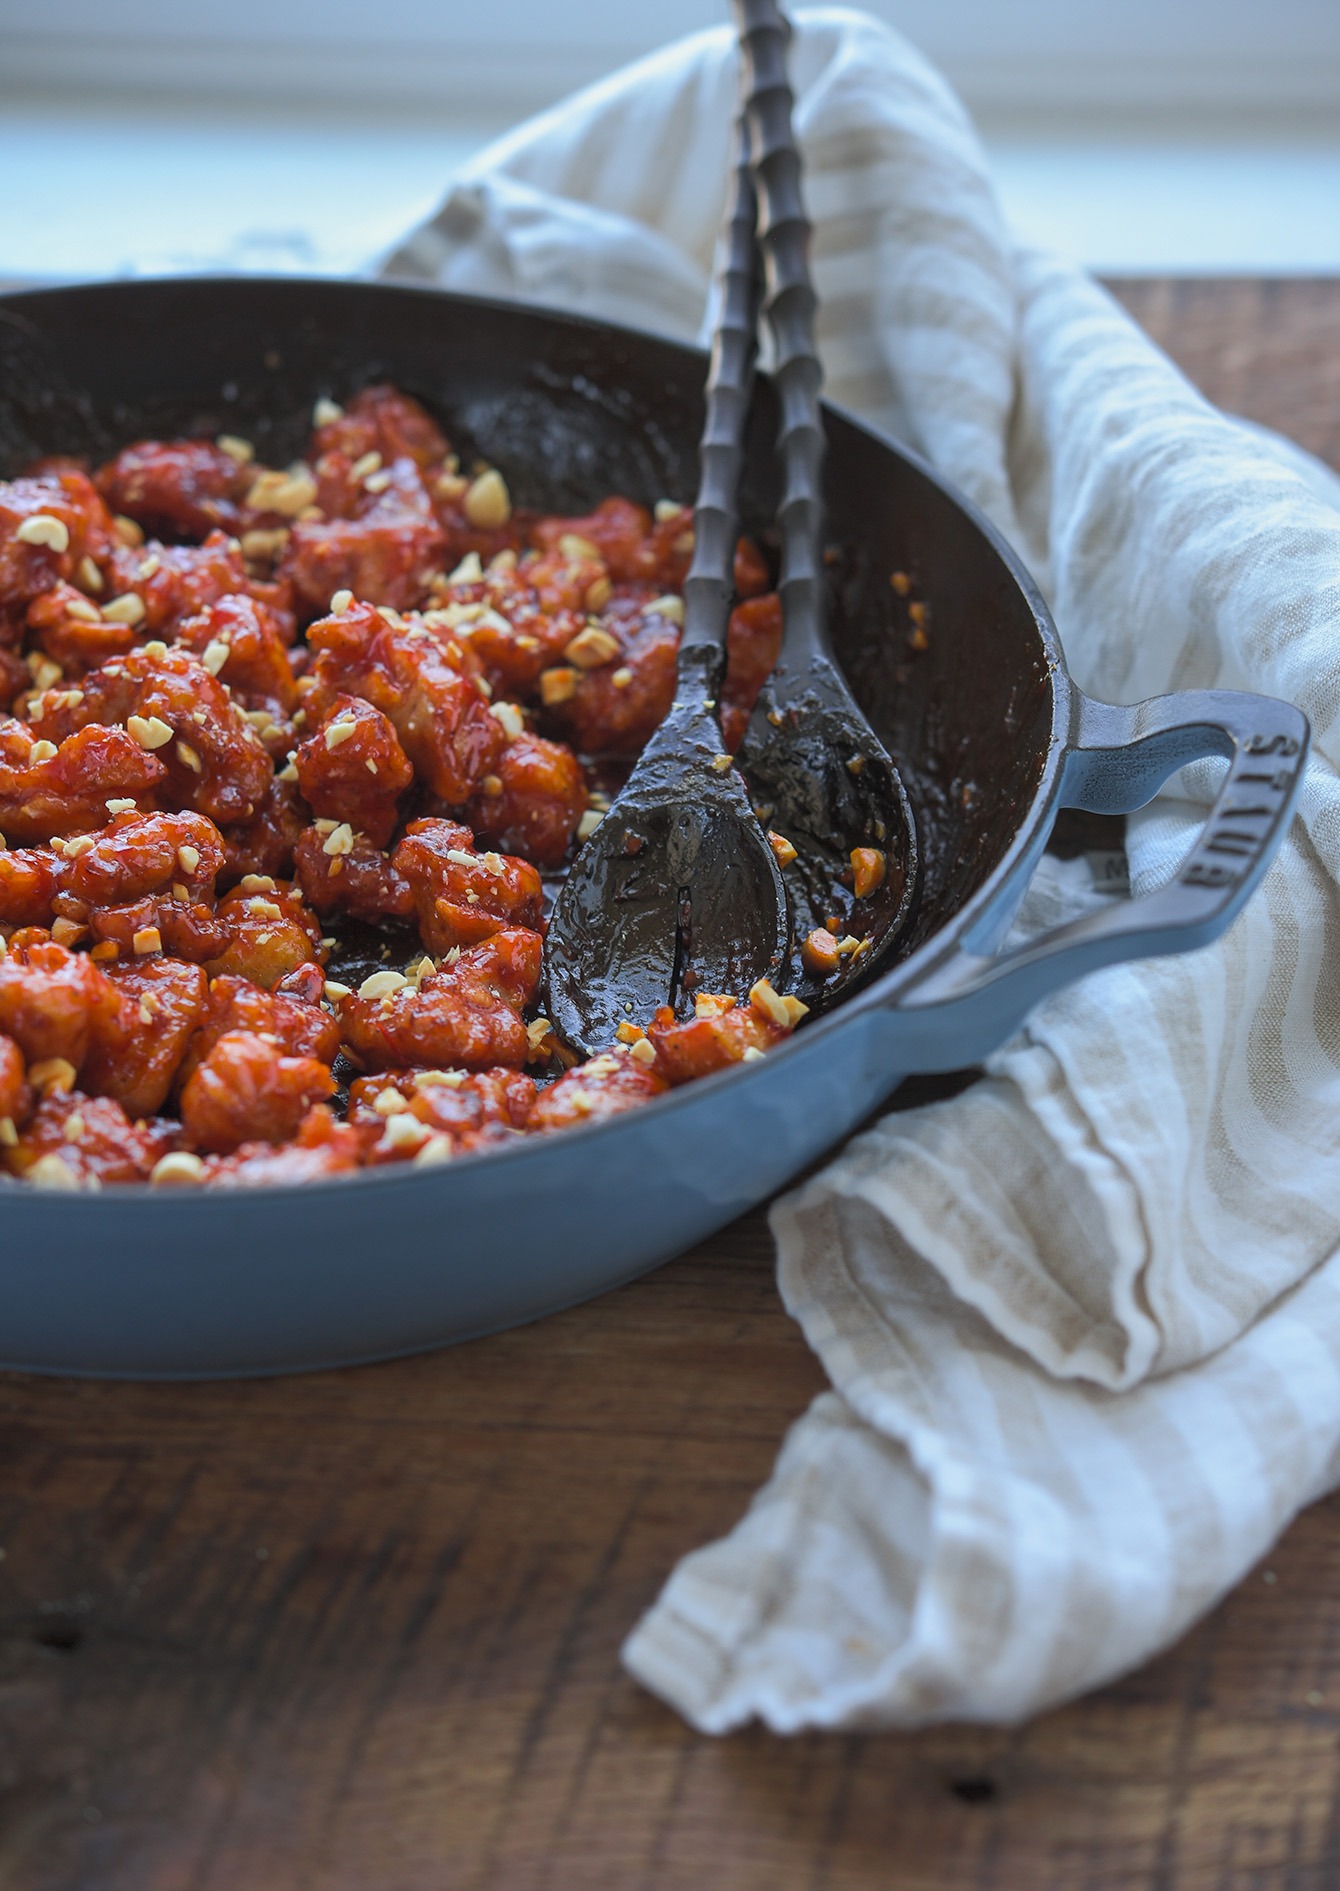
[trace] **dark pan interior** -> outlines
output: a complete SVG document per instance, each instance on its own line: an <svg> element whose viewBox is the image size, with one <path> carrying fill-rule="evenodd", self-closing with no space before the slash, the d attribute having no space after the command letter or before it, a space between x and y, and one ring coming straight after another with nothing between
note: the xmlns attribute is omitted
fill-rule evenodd
<svg viewBox="0 0 1340 1891"><path fill-rule="evenodd" d="M610 493L691 500L695 487L704 357L666 341L526 309L383 285L239 278L121 283L0 298L0 472L11 474L41 452L104 456L136 436L227 431L252 439L260 458L282 464L302 449L314 398L389 378L424 401L440 419L464 461L476 453L499 465L519 503L579 511ZM999 549L917 463L839 415L830 415L826 488L835 586L834 637L858 697L903 768L916 809L926 873L910 943L919 943L959 910L1002 856L1033 799L1047 753L1053 711L1047 650L1031 603ZM752 422L744 522L764 532L779 496L773 455L777 410L770 385L761 382ZM927 648L914 649L908 602L928 604ZM911 575L910 600L889 584L895 570Z"/></svg>

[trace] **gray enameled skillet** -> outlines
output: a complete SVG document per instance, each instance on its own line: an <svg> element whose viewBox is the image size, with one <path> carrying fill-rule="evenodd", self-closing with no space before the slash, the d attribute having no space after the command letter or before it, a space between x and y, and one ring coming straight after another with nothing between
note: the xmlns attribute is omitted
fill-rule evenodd
<svg viewBox="0 0 1340 1891"><path fill-rule="evenodd" d="M764 1198L845 1136L909 1073L965 1067L1001 1042L1047 992L1108 962L1201 947L1225 929L1257 884L1286 825L1307 748L1307 722L1294 707L1242 693L1188 691L1124 709L1087 700L1068 678L1047 610L1019 562L986 522L913 455L830 409L826 493L831 538L841 547L833 634L857 695L902 768L915 804L925 873L907 956L761 1062L719 1075L607 1123L424 1171L382 1171L305 1189L220 1194L124 1189L83 1196L0 1188L0 1363L29 1369L138 1376L238 1374L316 1367L422 1349L534 1318L648 1270ZM461 450L499 463L519 503L578 510L614 491L647 501L694 492L705 360L661 339L521 307L411 288L285 279L173 279L0 296L0 473L44 451L104 454L142 434L224 430L252 438L261 457L279 464L301 448L314 398L389 378L426 401ZM1231 762L1217 804L1174 883L1146 899L1115 902L1020 949L1000 945L1060 809L1133 810L1185 761L1213 753ZM772 389L760 382L743 503L746 527L774 514ZM888 581L901 569L930 607L928 648L912 651L905 603Z"/></svg>

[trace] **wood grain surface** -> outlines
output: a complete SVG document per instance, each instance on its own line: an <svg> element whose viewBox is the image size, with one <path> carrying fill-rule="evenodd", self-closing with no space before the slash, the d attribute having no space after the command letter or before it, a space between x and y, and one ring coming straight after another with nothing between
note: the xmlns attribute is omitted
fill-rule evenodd
<svg viewBox="0 0 1340 1891"><path fill-rule="evenodd" d="M533 1328L418 1360L284 1381L194 1386L84 1384L0 1375L0 1891L875 1891L1320 1891L1340 1884L1340 1501L1320 1503L1297 1522L1275 1554L1180 1645L1128 1680L1018 1730L946 1728L912 1736L702 1739L630 1682L616 1661L620 1642L680 1555L731 1526L769 1470L785 1428L821 1386L821 1374L776 1301L766 1226L756 1215L645 1281ZM1137 282L1116 291L1212 398L1284 428L1340 462L1340 283Z"/></svg>

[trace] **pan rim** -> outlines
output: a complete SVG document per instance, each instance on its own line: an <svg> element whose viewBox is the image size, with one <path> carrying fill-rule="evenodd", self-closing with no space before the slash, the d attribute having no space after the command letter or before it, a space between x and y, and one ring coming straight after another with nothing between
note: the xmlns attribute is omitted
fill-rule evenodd
<svg viewBox="0 0 1340 1891"><path fill-rule="evenodd" d="M1013 876L1057 806L1072 714L1073 689L1050 610L1020 555L982 510L916 450L830 400L821 402L825 413L904 462L943 497L993 550L1024 600L1041 648L1051 706L1051 728L1036 787L1004 851L969 898L905 959L782 1043L761 1061L728 1068L663 1094L633 1113L606 1118L563 1131L563 1149L595 1148L595 1139L611 1139L633 1119L645 1123L653 1111L660 1121L717 1095L728 1084L771 1079L799 1054L873 1011L895 1010L901 993L955 953ZM575 332L661 346L699 362L705 375L708 351L661 331L597 319L525 300L479 295L399 278L377 279L305 275L185 273L24 285L0 291L0 319L14 306L53 299L76 301L86 296L197 288L228 294L256 289L414 298L514 316L518 314ZM539 1156L553 1139L520 1137L515 1142L465 1154L424 1170L403 1162L303 1182L264 1184L237 1190L162 1189L143 1183L121 1183L98 1192L99 1214L142 1213L150 1202L170 1203L177 1214L197 1203L202 1212L235 1197L264 1201L324 1195L330 1188L404 1189L412 1183L439 1188L487 1163L489 1170ZM69 1203L85 1199L84 1192L33 1190L16 1177L0 1176L4 1198Z"/></svg>

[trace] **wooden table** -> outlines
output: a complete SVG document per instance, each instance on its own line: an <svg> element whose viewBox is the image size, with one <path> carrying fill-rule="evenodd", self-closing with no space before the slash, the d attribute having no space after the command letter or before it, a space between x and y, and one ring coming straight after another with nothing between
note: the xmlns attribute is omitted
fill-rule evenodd
<svg viewBox="0 0 1340 1891"><path fill-rule="evenodd" d="M412 1362L283 1381L176 1387L0 1379L0 1891L903 1891L1275 1891L1320 1891L1340 1880L1340 1500L1321 1503L1298 1521L1274 1555L1175 1649L1124 1682L1020 1730L948 1728L914 1736L702 1739L627 1679L616 1662L619 1644L680 1554L728 1529L768 1472L784 1430L823 1382L774 1293L767 1228L757 1215L641 1283L536 1327ZM1125 283L1118 293L1214 399L1278 425L1340 463L1340 282Z"/></svg>

